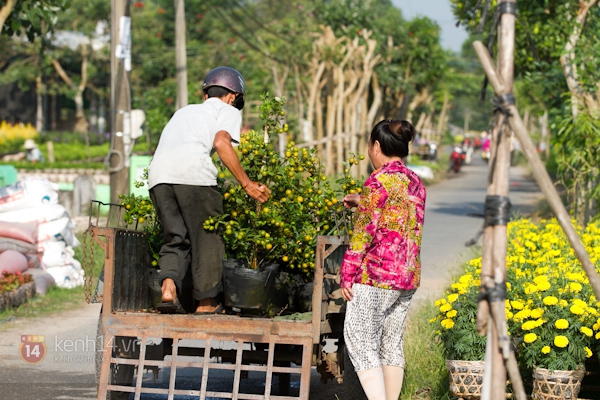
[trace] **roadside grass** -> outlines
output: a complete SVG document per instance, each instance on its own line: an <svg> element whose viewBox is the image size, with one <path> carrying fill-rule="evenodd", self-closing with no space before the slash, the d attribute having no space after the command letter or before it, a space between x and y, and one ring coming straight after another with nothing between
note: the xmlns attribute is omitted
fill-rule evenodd
<svg viewBox="0 0 600 400"><path fill-rule="evenodd" d="M400 400L449 400L453 398L450 394L449 389L448 373L441 344L435 336L435 330L429 321L437 311L433 303L422 301L409 314L405 331L404 347L406 363L404 380Z"/></svg>
<svg viewBox="0 0 600 400"><path fill-rule="evenodd" d="M78 287L70 289L60 288L55 286L48 289L44 297L36 294L32 299L18 307L0 312L0 329L4 322L11 321L16 318L37 317L50 315L74 309L85 304L85 300L84 287ZM92 291L94 291L97 284L98 278L103 264L104 252L97 243L94 243L93 272ZM79 260L83 263L83 245L74 248L75 254L75 259ZM83 234L76 234L78 240L83 243Z"/></svg>

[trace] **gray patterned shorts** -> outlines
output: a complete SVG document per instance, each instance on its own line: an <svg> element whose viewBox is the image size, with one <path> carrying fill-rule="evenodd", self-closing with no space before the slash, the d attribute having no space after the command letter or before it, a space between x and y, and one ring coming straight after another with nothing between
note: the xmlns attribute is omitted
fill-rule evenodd
<svg viewBox="0 0 600 400"><path fill-rule="evenodd" d="M404 367L405 362L403 344L403 335L405 322L409 306L415 290L389 290L361 284L354 283L352 288L354 295L352 301L347 302L344 327L344 340L351 361L357 372L379 367L386 365Z"/></svg>

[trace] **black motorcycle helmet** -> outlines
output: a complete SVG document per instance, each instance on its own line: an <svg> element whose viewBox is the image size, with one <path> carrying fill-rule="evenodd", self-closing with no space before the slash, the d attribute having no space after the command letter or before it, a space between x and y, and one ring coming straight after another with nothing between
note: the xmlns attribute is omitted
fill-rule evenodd
<svg viewBox="0 0 600 400"><path fill-rule="evenodd" d="M232 105L241 111L244 105L244 100L245 84L242 75L236 70L229 67L222 66L214 69L209 72L206 77L202 87L203 91L213 86L218 86L223 87L235 93L239 93L234 101Z"/></svg>

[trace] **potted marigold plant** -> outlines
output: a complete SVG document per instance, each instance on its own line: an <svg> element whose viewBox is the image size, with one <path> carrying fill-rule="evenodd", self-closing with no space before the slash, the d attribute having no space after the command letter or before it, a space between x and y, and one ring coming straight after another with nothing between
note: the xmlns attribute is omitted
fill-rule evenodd
<svg viewBox="0 0 600 400"><path fill-rule="evenodd" d="M598 321L598 303L581 265L576 259L559 225L554 220L542 221L538 226L524 219L509 225L509 244L507 258L507 275L512 284L506 308L508 324L521 366L533 368L533 397L537 399L556 398L546 396L552 393L564 393L566 398L576 398L584 372L585 359L591 356L600 328Z"/></svg>
<svg viewBox="0 0 600 400"><path fill-rule="evenodd" d="M477 313L477 301L480 283L479 279L481 258L469 262L461 276L454 280L444 296L436 301L434 306L438 307L438 314L430 321L436 328L436 334L442 345L446 358L446 362L450 375L450 390L454 396L461 397L465 399L478 399L481 394L481 386L483 382L483 373L486 337L478 334L475 328Z"/></svg>

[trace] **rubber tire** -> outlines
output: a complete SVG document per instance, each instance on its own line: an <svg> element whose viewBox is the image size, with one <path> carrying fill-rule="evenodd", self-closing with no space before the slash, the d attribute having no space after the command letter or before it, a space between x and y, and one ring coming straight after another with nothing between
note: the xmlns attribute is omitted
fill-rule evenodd
<svg viewBox="0 0 600 400"><path fill-rule="evenodd" d="M111 372L109 378L109 383L122 384L127 382L132 383L135 370L135 366L131 365L119 365L115 366L111 366ZM97 325L96 346L95 369L95 376L96 386L99 388L100 375L102 363L102 358L97 356L102 355L102 350L104 345L103 341L102 326L102 309L99 316ZM130 393L126 392L107 391L106 400L128 400ZM118 353L116 346L123 344L127 341L133 340L135 339L124 337L115 337L115 348L113 351L113 355ZM134 348L131 345L125 348Z"/></svg>
<svg viewBox="0 0 600 400"><path fill-rule="evenodd" d="M343 353L343 375L344 395L344 400L365 400L368 398L365 394L357 374L351 361L344 343L339 344L339 346L342 346L341 353Z"/></svg>

